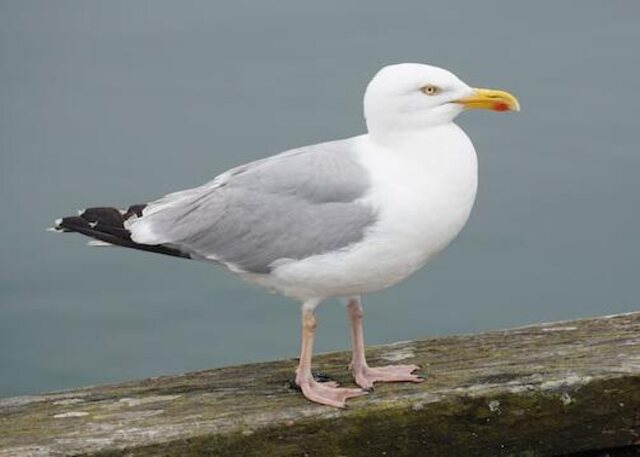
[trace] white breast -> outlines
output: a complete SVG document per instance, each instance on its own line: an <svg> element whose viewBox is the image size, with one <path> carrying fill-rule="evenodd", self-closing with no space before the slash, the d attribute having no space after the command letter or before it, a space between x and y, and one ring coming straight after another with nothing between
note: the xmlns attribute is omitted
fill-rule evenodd
<svg viewBox="0 0 640 457"><path fill-rule="evenodd" d="M377 209L379 218L361 242L340 253L329 253L283 264L272 271L268 278L251 278L262 284L297 299L320 298L355 295L382 289L401 281L421 267L451 242L460 231L469 217L475 198L477 186L477 160L473 145L461 129L453 124L430 129L392 148L375 145L367 135L358 138L358 158L371 175L371 190L366 197L366 202Z"/></svg>

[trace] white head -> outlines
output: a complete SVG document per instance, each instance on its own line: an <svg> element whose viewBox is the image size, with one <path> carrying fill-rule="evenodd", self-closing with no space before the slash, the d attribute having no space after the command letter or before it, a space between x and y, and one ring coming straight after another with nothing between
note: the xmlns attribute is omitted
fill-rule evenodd
<svg viewBox="0 0 640 457"><path fill-rule="evenodd" d="M513 95L501 91L471 88L452 73L444 69L428 65L412 63L404 63L384 67L374 77L368 85L364 98L364 112L369 131L373 136L426 128L451 122L464 109L476 108L491 109L497 111L519 110L519 104Z"/></svg>

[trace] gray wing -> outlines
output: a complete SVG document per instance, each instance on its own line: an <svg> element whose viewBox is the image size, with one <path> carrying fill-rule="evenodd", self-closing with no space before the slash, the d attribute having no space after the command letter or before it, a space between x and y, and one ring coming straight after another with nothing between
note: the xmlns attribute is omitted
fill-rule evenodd
<svg viewBox="0 0 640 457"><path fill-rule="evenodd" d="M221 175L204 186L172 194L148 205L144 210L142 216L127 223L135 242L149 244L166 244L198 257L216 260L233 268L255 273L268 273L274 261L282 259L299 259L344 248L362 239L366 230L375 220L376 216L372 208L361 201L370 186L367 173L354 158L353 140L349 139L300 148L239 167Z"/></svg>

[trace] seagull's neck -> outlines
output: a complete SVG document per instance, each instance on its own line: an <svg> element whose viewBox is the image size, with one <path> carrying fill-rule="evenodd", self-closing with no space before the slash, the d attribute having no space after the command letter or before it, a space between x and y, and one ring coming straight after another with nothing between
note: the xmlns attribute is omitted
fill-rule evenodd
<svg viewBox="0 0 640 457"><path fill-rule="evenodd" d="M371 142L380 147L400 153L410 153L420 151L425 154L430 152L437 153L440 148L434 148L433 145L439 145L445 149L453 142L459 142L460 140L469 141L462 129L452 122L449 122L426 127L411 129L376 129L370 130L368 137Z"/></svg>

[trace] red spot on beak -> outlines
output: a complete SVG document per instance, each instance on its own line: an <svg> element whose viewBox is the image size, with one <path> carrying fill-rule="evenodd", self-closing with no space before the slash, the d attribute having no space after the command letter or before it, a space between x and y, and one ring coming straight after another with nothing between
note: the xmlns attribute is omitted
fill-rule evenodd
<svg viewBox="0 0 640 457"><path fill-rule="evenodd" d="M503 102L497 102L493 104L493 110L501 112L509 110L509 105Z"/></svg>

